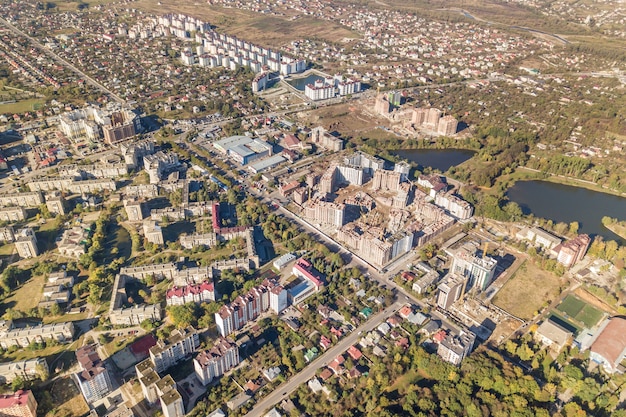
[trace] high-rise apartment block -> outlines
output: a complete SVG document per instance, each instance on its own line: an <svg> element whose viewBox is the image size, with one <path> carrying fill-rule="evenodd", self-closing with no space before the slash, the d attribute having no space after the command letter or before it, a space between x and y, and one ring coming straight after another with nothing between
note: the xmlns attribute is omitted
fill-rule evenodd
<svg viewBox="0 0 626 417"><path fill-rule="evenodd" d="M437 300L437 306L442 309L448 310L452 304L460 298L464 291L467 280L462 276L454 274L448 274L438 287Z"/></svg>
<svg viewBox="0 0 626 417"><path fill-rule="evenodd" d="M260 285L253 288L247 293L238 297L231 303L222 307L215 315L215 320L221 335L225 337L242 328L247 323L256 319L262 313L271 308L276 308L275 313L279 313L284 305L284 299L286 290L276 282L271 280L266 280Z"/></svg>
<svg viewBox="0 0 626 417"><path fill-rule="evenodd" d="M199 336L193 328L190 327L186 329L175 329L167 340L159 340L156 345L149 349L150 358L157 372L162 372L192 354L199 345Z"/></svg>
<svg viewBox="0 0 626 417"><path fill-rule="evenodd" d="M466 277L468 280L467 289L475 288L479 291L484 291L492 281L494 277L497 264L496 260L484 254L481 258L477 256L477 248L473 245L467 244L456 251L453 255L453 262L450 271L456 274Z"/></svg>
<svg viewBox="0 0 626 417"><path fill-rule="evenodd" d="M473 349L476 337L475 334L468 330L461 330L459 334L450 334L438 345L437 354L444 360L454 365L459 366L463 360Z"/></svg>
<svg viewBox="0 0 626 417"><path fill-rule="evenodd" d="M240 363L239 351L237 345L231 340L222 337L218 339L211 349L200 352L194 360L194 368L196 375L202 384L206 386L215 378L220 376Z"/></svg>
<svg viewBox="0 0 626 417"><path fill-rule="evenodd" d="M97 352L95 343L79 348L76 352L77 361L80 365L81 369L75 376L86 402L91 403L105 397L112 390L111 380L108 371L99 356Z"/></svg>

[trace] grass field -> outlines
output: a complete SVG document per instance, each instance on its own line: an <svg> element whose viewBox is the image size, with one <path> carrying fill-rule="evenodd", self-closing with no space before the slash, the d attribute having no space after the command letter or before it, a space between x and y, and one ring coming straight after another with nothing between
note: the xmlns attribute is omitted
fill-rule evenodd
<svg viewBox="0 0 626 417"><path fill-rule="evenodd" d="M37 307L42 295L43 286L45 281L45 275L39 275L31 278L19 288L12 293L4 302L2 306L2 313L4 313L8 307L25 312L33 308Z"/></svg>
<svg viewBox="0 0 626 417"><path fill-rule="evenodd" d="M493 300L494 304L508 312L522 319L529 319L533 317L549 300L553 300L558 296L561 283L560 278L553 274L540 269L531 262L526 261L517 271L513 276L496 295Z"/></svg>
<svg viewBox="0 0 626 417"><path fill-rule="evenodd" d="M0 256L7 256L12 254L15 246L13 243L9 243L11 244L5 244L0 246Z"/></svg>
<svg viewBox="0 0 626 417"><path fill-rule="evenodd" d="M587 328L591 328L597 324L603 316L604 313L600 310L588 304L574 295L569 295L555 308L566 315L566 316L584 324Z"/></svg>
<svg viewBox="0 0 626 417"><path fill-rule="evenodd" d="M300 17L295 14L290 16L274 16L231 8L225 8L209 5L203 2L202 7L198 7L199 2L192 0L162 0L158 3L152 0L140 0L132 5L138 9L162 14L171 13L181 13L200 18L215 26L218 31L227 33L263 46L276 48L287 44L296 39L311 38L318 38L334 42L347 38L354 38L358 35L339 24L307 17Z"/></svg>
<svg viewBox="0 0 626 417"><path fill-rule="evenodd" d="M23 113L35 110L43 104L43 100L39 99L29 99L25 100L22 100L15 103L0 104L0 113Z"/></svg>

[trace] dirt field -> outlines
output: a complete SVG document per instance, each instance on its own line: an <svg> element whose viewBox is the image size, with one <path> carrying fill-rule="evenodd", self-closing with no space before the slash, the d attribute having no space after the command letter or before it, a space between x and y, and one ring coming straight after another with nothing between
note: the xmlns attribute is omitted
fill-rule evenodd
<svg viewBox="0 0 626 417"><path fill-rule="evenodd" d="M217 31L224 32L266 47L278 48L288 44L292 41L304 38L318 38L333 42L338 42L345 38L356 38L357 34L337 24L322 20L296 16L270 16L245 10L229 9L189 0L163 0L159 2L158 11L155 0L140 0L133 6L139 9L160 14L164 14L173 12L185 14L203 19L216 27Z"/></svg>
<svg viewBox="0 0 626 417"><path fill-rule="evenodd" d="M562 279L551 273L542 270L537 267L531 262L527 261L519 268L515 274L494 297L493 302L497 306L514 315L523 319L531 319L535 314L548 300L551 301L558 297Z"/></svg>
<svg viewBox="0 0 626 417"><path fill-rule="evenodd" d="M363 113L362 109L359 106L352 103L348 103L319 109L313 111L307 112L304 117L306 121L315 126L320 125L331 131L337 131L340 133L353 135L375 130L376 126L381 125L381 121Z"/></svg>

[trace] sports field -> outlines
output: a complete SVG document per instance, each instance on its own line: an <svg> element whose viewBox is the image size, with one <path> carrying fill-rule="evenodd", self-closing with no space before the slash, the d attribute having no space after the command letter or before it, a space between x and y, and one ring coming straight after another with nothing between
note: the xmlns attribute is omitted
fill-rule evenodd
<svg viewBox="0 0 626 417"><path fill-rule="evenodd" d="M557 310L566 315L566 317L573 319L583 324L588 328L595 326L600 321L604 314L602 311L588 304L576 296L569 294L556 308Z"/></svg>

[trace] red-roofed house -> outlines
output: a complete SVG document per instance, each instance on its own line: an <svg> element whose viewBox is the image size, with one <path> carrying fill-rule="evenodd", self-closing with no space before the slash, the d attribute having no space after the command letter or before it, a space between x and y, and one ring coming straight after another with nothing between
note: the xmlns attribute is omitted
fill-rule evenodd
<svg viewBox="0 0 626 417"><path fill-rule="evenodd" d="M618 317L611 317L606 323L593 343L590 348L590 358L594 361L603 365L604 369L609 373L614 373L619 370L620 365L626 354L626 318Z"/></svg>
<svg viewBox="0 0 626 417"><path fill-rule="evenodd" d="M339 328L335 328L333 325L330 330L332 334L338 338L341 338L343 335L343 331Z"/></svg>
<svg viewBox="0 0 626 417"><path fill-rule="evenodd" d="M322 335L320 341L320 346L325 350L329 348L332 344L331 340L326 337L327 336Z"/></svg>
<svg viewBox="0 0 626 417"><path fill-rule="evenodd" d="M343 364L345 361L344 356L340 355L332 361L331 362L328 366L335 374L339 375L342 373L344 369Z"/></svg>
<svg viewBox="0 0 626 417"><path fill-rule="evenodd" d="M320 374L320 379L324 382L330 378L333 374L333 372L327 368L325 368Z"/></svg>
<svg viewBox="0 0 626 417"><path fill-rule="evenodd" d="M182 287L175 286L167 291L166 298L167 305L182 305L191 302L199 303L204 302L215 301L215 293L214 284L211 282L205 281L199 284L193 284Z"/></svg>
<svg viewBox="0 0 626 417"><path fill-rule="evenodd" d="M401 277L404 281L408 282L412 282L416 277L413 273L408 271L404 271L403 273L402 271Z"/></svg>
<svg viewBox="0 0 626 417"><path fill-rule="evenodd" d="M396 327L400 326L401 323L399 318L395 316L392 316L387 319L387 323L392 327Z"/></svg>
<svg viewBox="0 0 626 417"><path fill-rule="evenodd" d="M357 361L362 357L362 353L359 349L354 346L350 346L350 347L347 351L347 352L353 360Z"/></svg>
<svg viewBox="0 0 626 417"><path fill-rule="evenodd" d="M13 394L0 395L0 416L36 417L37 403L31 391L19 390Z"/></svg>
<svg viewBox="0 0 626 417"><path fill-rule="evenodd" d="M400 309L398 313L400 317L404 318L402 319L407 319L413 312L411 307L407 305L405 305Z"/></svg>

